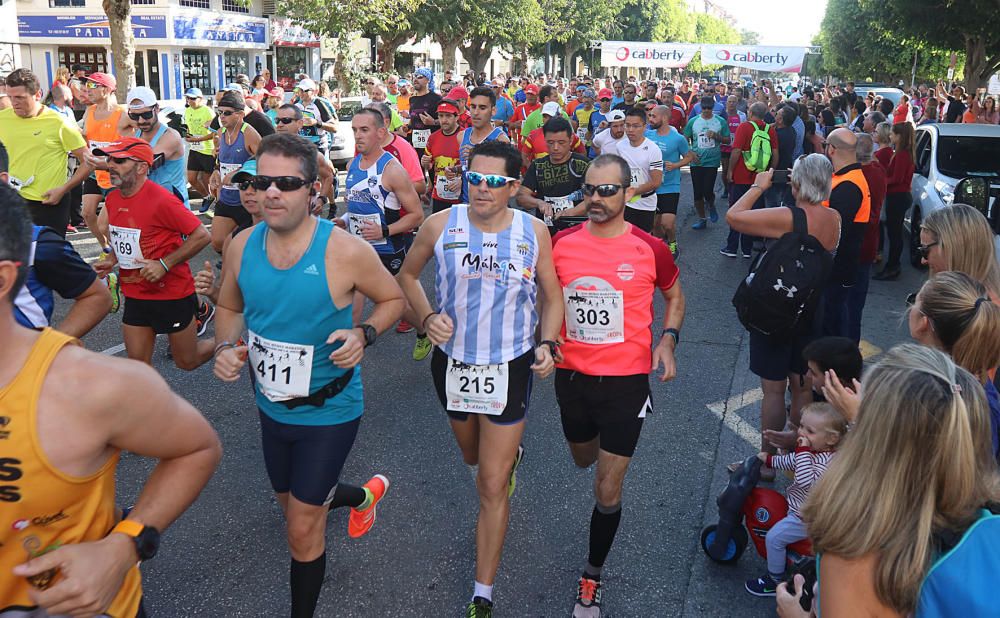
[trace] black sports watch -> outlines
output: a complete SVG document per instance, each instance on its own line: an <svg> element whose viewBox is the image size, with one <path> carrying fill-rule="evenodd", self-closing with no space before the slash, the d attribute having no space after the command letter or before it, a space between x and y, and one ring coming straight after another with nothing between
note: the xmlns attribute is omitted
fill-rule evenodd
<svg viewBox="0 0 1000 618"><path fill-rule="evenodd" d="M135 545L136 551L140 562L152 559L157 553L160 543L161 536L159 531L155 527L142 525L141 523L129 520L122 520L113 528L112 532L116 532L124 534L132 538Z"/></svg>
<svg viewBox="0 0 1000 618"><path fill-rule="evenodd" d="M365 341L365 347L369 347L375 343L377 336L377 331L371 324L363 323L354 327L363 330Z"/></svg>
<svg viewBox="0 0 1000 618"><path fill-rule="evenodd" d="M668 335L674 339L675 349L679 343L679 330L674 328L668 328L663 330L661 337L667 336Z"/></svg>

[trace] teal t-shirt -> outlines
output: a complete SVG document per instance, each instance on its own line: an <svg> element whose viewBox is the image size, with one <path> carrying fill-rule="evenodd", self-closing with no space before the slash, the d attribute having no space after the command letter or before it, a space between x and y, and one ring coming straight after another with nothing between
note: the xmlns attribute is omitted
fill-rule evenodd
<svg viewBox="0 0 1000 618"><path fill-rule="evenodd" d="M721 137L730 137L730 130L728 124L722 117L715 115L710 119L706 119L699 114L689 120L684 130L684 136L691 142L693 149L699 157L698 162L692 162L693 166L716 168L721 164L721 153L719 140L707 138L707 132L713 131Z"/></svg>
<svg viewBox="0 0 1000 618"><path fill-rule="evenodd" d="M645 137L657 144L661 151L663 163L677 163L689 150L688 141L672 126L668 135L660 135L656 130L648 129L645 133ZM680 193L681 172L679 168L672 171L663 170L663 179L660 186L656 191L657 194Z"/></svg>

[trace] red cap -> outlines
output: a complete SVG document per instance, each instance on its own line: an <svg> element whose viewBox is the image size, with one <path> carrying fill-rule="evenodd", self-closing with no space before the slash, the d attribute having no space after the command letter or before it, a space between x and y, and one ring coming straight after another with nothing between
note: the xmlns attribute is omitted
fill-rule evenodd
<svg viewBox="0 0 1000 618"><path fill-rule="evenodd" d="M469 92L465 87L461 86L456 86L450 90L446 98L456 101L463 101L468 100L469 96Z"/></svg>
<svg viewBox="0 0 1000 618"><path fill-rule="evenodd" d="M458 115L459 111L457 107L452 103L448 101L443 101L438 105L437 110L438 113L448 113Z"/></svg>
<svg viewBox="0 0 1000 618"><path fill-rule="evenodd" d="M535 84L527 84L523 89L525 93L539 95L539 87Z"/></svg>
<svg viewBox="0 0 1000 618"><path fill-rule="evenodd" d="M267 91L267 95L273 97L283 97L285 93L283 87L276 86L269 91Z"/></svg>
<svg viewBox="0 0 1000 618"><path fill-rule="evenodd" d="M105 156L117 158L126 158L146 163L152 166L154 157L152 148L149 143L141 139L132 137L128 137L112 143L101 149L94 149L93 154L97 156Z"/></svg>
<svg viewBox="0 0 1000 618"><path fill-rule="evenodd" d="M612 89L604 88L598 91L597 98L600 99L607 98L614 99L614 93Z"/></svg>
<svg viewBox="0 0 1000 618"><path fill-rule="evenodd" d="M117 84L115 76L106 73L96 72L87 76L86 79L94 82L100 85L111 89L115 89Z"/></svg>

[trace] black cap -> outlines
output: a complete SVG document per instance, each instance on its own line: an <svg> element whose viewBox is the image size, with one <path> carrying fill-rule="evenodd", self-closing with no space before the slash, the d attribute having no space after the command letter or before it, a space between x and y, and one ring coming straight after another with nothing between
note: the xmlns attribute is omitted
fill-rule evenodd
<svg viewBox="0 0 1000 618"><path fill-rule="evenodd" d="M230 91L226 91L219 101L218 106L231 108L235 110L242 111L245 109L245 99L241 93L232 90Z"/></svg>

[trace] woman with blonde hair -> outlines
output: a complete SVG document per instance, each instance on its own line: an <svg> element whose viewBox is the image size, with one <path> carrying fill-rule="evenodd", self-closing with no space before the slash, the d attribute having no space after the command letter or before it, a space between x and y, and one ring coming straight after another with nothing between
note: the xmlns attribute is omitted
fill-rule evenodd
<svg viewBox="0 0 1000 618"><path fill-rule="evenodd" d="M942 352L915 344L895 346L864 378L862 402L857 422L826 472L813 489L802 512L817 555L820 616L917 616L921 601L929 601L921 587L933 563L941 557L936 540L948 534L960 534L981 516L983 506L1000 498L1000 481L990 449L990 424L985 397L975 378ZM971 616L995 614L995 600L975 587L959 587L949 591L951 601L967 606L986 600ZM784 585L779 590L779 604L789 595Z"/></svg>
<svg viewBox="0 0 1000 618"><path fill-rule="evenodd" d="M1000 306L1000 264L997 259L993 232L985 216L973 207L963 204L957 204L934 211L922 223L919 248L923 263L927 264L932 274L947 271L959 271L984 284L992 301Z"/></svg>

